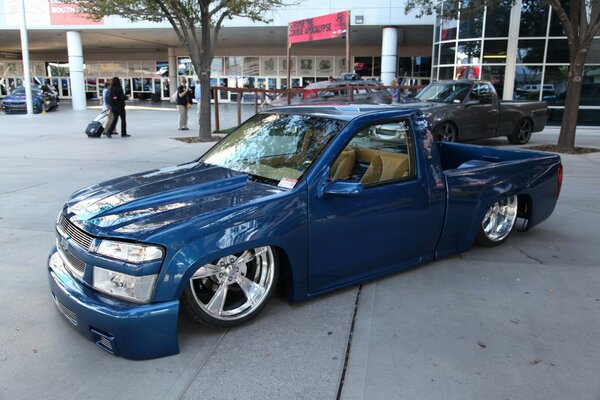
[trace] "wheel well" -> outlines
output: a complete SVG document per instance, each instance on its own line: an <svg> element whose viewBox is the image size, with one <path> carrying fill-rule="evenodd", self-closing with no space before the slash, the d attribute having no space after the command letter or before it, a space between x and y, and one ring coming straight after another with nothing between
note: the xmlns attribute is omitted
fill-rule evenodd
<svg viewBox="0 0 600 400"><path fill-rule="evenodd" d="M528 222L531 216L532 208L532 200L530 196L526 194L520 194L517 196L518 202L517 217L522 219L526 221L521 225L521 230L526 230L527 228Z"/></svg>
<svg viewBox="0 0 600 400"><path fill-rule="evenodd" d="M287 254L284 249L280 247L272 246L273 251L277 252L277 258L279 262L279 279L278 286L282 284L285 291L285 293L288 297L292 294L293 286L293 274L292 269L291 262Z"/></svg>

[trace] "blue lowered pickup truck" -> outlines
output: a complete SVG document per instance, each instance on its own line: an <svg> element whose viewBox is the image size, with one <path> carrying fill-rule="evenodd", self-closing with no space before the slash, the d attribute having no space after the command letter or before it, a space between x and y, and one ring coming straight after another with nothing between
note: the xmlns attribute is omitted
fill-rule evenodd
<svg viewBox="0 0 600 400"><path fill-rule="evenodd" d="M57 239L48 260L48 275L52 295L60 312L75 328L109 353L133 359L146 359L178 353L177 321L180 307L196 321L215 327L229 327L244 323L263 309L279 281L285 285L290 302L297 302L468 250L476 243L489 247L505 242L513 229L527 230L548 218L555 207L562 182L562 165L558 155L520 150L509 150L434 141L430 127L420 111L386 106L309 106L272 109L253 116L197 160L185 164L127 176L82 189L71 196L59 214L56 223Z"/></svg>

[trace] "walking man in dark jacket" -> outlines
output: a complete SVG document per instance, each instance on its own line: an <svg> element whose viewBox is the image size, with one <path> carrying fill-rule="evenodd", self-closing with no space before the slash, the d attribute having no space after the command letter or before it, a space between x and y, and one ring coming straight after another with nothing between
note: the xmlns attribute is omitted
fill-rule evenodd
<svg viewBox="0 0 600 400"><path fill-rule="evenodd" d="M131 136L127 132L126 116L125 107L125 102L128 97L124 94L120 79L116 76L111 80L111 84L108 95L108 104L109 104L112 117L112 122L107 130L106 137L111 138L119 117L121 120L121 137L127 137Z"/></svg>

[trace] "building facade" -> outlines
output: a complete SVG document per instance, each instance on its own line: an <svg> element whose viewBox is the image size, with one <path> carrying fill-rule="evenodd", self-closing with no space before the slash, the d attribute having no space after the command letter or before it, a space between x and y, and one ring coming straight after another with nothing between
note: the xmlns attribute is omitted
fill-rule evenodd
<svg viewBox="0 0 600 400"><path fill-rule="evenodd" d="M377 79L381 77L383 30L392 28L395 33L388 58L393 56L397 74L412 83L425 84L429 82L431 71L431 50L433 17L418 19L411 15L405 15L402 1L375 0L366 5L360 1L351 0L346 2L306 0L298 4L269 12L266 17L273 21L266 23L255 23L239 17L226 22L220 34L217 48L211 71L212 85L273 89L287 88L287 26L290 21L347 10L351 11L351 45L352 69L364 77ZM63 98L73 97L73 86L67 39L69 32L78 32L82 45L85 95L89 99L99 97L106 80L115 75L123 79L125 91L136 99L168 99L174 76L196 77L186 50L181 47L169 23L131 22L119 17L107 17L97 22L87 20L67 7L47 0L26 0L31 60L31 75L56 87ZM299 44L292 46L291 69L291 86L298 87L333 76L339 76L346 69L345 40L340 38ZM0 0L0 35L4 39L0 49L0 97L22 82L23 70L21 59L19 35L18 0ZM221 101L236 101L236 93L221 92Z"/></svg>
<svg viewBox="0 0 600 400"><path fill-rule="evenodd" d="M489 80L494 84L499 94L506 100L545 100L551 109L551 119L560 120L564 106L569 65L569 50L566 36L558 18L546 2L537 0L521 0L514 3L508 0L493 8L462 12L457 20L436 19L434 34L432 79L475 78ZM579 120L583 123L600 124L600 36L593 41L585 66Z"/></svg>

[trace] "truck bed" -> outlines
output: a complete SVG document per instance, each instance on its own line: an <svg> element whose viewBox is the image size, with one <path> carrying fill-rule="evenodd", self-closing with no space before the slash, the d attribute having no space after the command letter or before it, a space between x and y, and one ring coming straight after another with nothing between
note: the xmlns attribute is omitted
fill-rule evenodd
<svg viewBox="0 0 600 400"><path fill-rule="evenodd" d="M447 192L447 204L443 232L436 251L438 257L466 251L474 241L484 215L488 208L501 199L514 195L518 195L519 205L519 217L527 219L526 229L530 228L538 224L550 216L556 205L559 190L558 169L561 164L560 157L555 154L522 150L509 150L490 147L438 142L438 146Z"/></svg>

